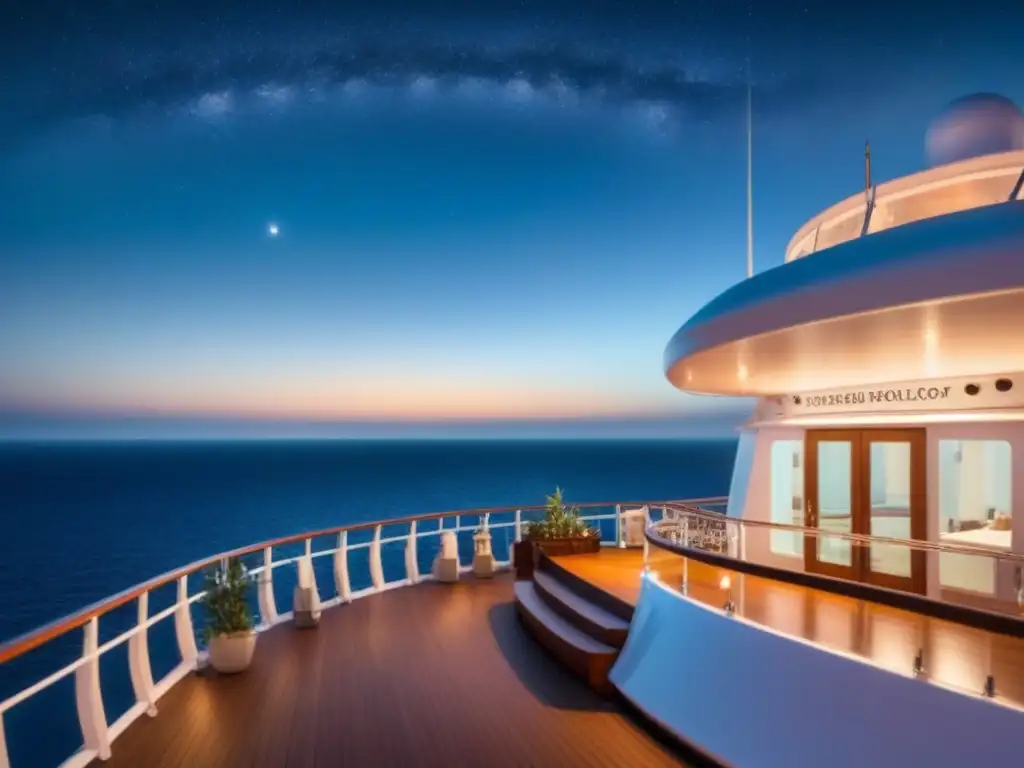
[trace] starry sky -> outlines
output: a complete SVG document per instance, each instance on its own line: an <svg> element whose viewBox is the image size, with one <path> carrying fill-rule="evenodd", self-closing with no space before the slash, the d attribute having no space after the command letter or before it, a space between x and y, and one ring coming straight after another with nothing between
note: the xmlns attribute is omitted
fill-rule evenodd
<svg viewBox="0 0 1024 768"><path fill-rule="evenodd" d="M0 437L48 436L453 435L697 435L730 433L750 408L746 401L685 396L664 381L660 359L669 336L701 305L745 275L745 101L748 78L753 87L755 260L758 271L779 265L788 239L805 219L862 187L864 140L871 139L875 178L886 179L923 168L925 129L946 102L967 93L992 90L1024 104L1021 3L796 3L786 0L434 2L312 3L7 0L0 25L0 375Z"/></svg>

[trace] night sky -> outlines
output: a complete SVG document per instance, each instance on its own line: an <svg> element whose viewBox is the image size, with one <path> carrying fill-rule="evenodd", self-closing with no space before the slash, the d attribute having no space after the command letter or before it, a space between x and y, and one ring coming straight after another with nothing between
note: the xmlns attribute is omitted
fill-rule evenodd
<svg viewBox="0 0 1024 768"><path fill-rule="evenodd" d="M924 132L944 104L966 93L992 90L1024 104L1024 6L1019 2L644 2L334 2L314 3L7 0L0 16L0 436L697 434L730 432L749 406L743 402L683 396L663 380L662 348L682 321L745 273L745 97L749 59L755 109L755 261L758 271L781 264L785 243L804 220L863 186L863 142L870 138L876 180L924 168Z"/></svg>

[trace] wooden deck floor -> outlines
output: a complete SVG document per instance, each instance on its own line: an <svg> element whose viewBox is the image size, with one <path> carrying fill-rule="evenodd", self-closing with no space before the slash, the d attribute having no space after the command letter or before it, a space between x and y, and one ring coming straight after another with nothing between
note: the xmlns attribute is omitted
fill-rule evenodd
<svg viewBox="0 0 1024 768"><path fill-rule="evenodd" d="M840 651L868 658L884 667L904 673L911 671L917 650L922 648L926 676L963 691L982 692L987 674L995 676L997 695L1008 703L1024 707L1024 640L997 635L891 608L784 583L732 573L733 596L739 615L792 636L800 637ZM596 554L553 558L559 566L631 604L637 604L643 560L641 550L608 549ZM711 605L722 608L727 596L718 585L726 571L691 560L688 573L689 596ZM682 584L682 558L673 553L651 549L651 567L665 583L675 587Z"/></svg>
<svg viewBox="0 0 1024 768"><path fill-rule="evenodd" d="M489 582L468 580L456 585L427 584L400 589L325 611L319 629L302 631L287 624L261 634L252 668L240 676L193 675L177 685L158 703L158 716L137 720L112 746L113 755L103 768L178 766L201 768L256 766L417 766L494 766L680 766L680 761L614 706L591 693L547 655L519 626L512 601L512 580L505 575Z"/></svg>

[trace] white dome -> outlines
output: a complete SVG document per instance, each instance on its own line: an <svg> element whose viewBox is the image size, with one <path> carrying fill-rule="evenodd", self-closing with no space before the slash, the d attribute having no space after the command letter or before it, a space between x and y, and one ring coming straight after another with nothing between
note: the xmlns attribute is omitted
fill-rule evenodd
<svg viewBox="0 0 1024 768"><path fill-rule="evenodd" d="M1011 151L1024 148L1024 114L1011 99L994 94L976 94L952 101L929 127L926 139L928 161L933 166L942 165L984 155Z"/></svg>

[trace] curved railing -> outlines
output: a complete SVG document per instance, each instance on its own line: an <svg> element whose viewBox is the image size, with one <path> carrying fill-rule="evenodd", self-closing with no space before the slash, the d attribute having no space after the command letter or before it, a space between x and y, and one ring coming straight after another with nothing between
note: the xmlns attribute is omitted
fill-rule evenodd
<svg viewBox="0 0 1024 768"><path fill-rule="evenodd" d="M510 555L512 542L521 539L523 525L543 514L543 505L451 511L341 526L291 535L217 554L160 575L0 646L0 664L6 664L75 631L82 630L82 650L78 658L0 702L0 768L11 766L4 726L7 712L72 675L74 679L75 706L83 746L62 764L71 768L109 757L112 742L142 714L156 715L156 703L170 688L202 663L205 657L198 642L192 608L206 593L190 590L189 578L231 557L256 557L259 563L247 569L256 582L258 630L264 630L291 619L291 612L279 613L274 592L274 571L288 565L307 566L318 594L313 561L330 556L336 597L319 602L323 609L391 589L416 584L431 578L420 565L439 547L424 553L419 544L448 531L469 536L481 526L491 531L505 531ZM583 518L605 529L614 524L614 533L606 538L602 529L602 544L625 546L627 521L640 515L645 526L658 518L665 507L674 504L713 506L725 503L725 496L674 502L579 503ZM110 723L105 710L100 672L100 658L127 643L128 663L134 704ZM154 680L149 643L150 629L164 621L172 621L179 662L159 680ZM136 611L134 626L101 643L100 620L134 603ZM370 586L354 590L350 574L351 553L367 550ZM150 596L161 588L175 588L174 604L150 614ZM403 578L387 579L386 564L398 566L398 559L386 560L386 552L396 555L395 547L401 547ZM275 559L275 548L302 546L302 554ZM313 543L330 537L332 546L318 550ZM498 562L507 568L510 557Z"/></svg>
<svg viewBox="0 0 1024 768"><path fill-rule="evenodd" d="M1024 685L1013 685L1009 694L996 694L997 667L1004 679L1017 677L1024 658L1024 554L962 544L864 535L755 520L727 517L688 504L668 505L660 518L645 530L645 566L652 571L668 573L671 587L732 614L746 615L733 599L735 580L751 576L851 598L856 605L893 608L908 612L903 619L891 612L885 618L889 634L914 636L916 644L904 659L887 647L888 657L880 664L867 647L838 649L890 670L912 675L963 693L992 698L1018 709L1024 709ZM786 558L770 552L770 536L779 534L821 541L842 542L851 549L875 547L890 553L905 550L907 563L915 556L938 558L968 559L984 565L1010 582L990 595L974 595L961 591L941 589L941 599L878 585L807 572L802 555ZM956 642L975 655L975 669L967 674L964 659L943 660L942 669L925 671L928 644L940 646L955 634ZM746 618L783 634L792 634L792 627L777 626L777 617L760 605ZM924 636L945 632L944 640L934 642ZM960 649L945 648L951 659ZM933 627L926 622L928 618L938 620Z"/></svg>
<svg viewBox="0 0 1024 768"><path fill-rule="evenodd" d="M1021 181L1024 177L1024 151L1013 151L975 158L934 168L879 184L835 204L806 222L791 239L785 250L785 261L789 262L859 237L932 217L1021 199Z"/></svg>

